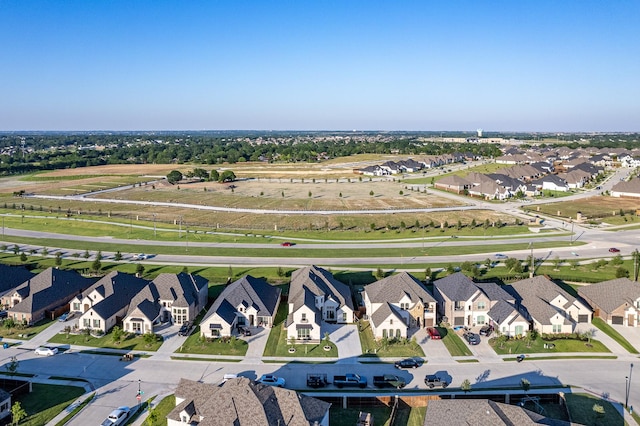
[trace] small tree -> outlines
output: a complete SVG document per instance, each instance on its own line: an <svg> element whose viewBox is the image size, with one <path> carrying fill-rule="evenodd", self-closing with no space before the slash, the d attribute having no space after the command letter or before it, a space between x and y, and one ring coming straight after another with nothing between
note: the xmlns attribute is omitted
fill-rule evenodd
<svg viewBox="0 0 640 426"><path fill-rule="evenodd" d="M374 196L374 192L372 189L369 194L370 196Z"/></svg>
<svg viewBox="0 0 640 426"><path fill-rule="evenodd" d="M578 260L574 259L571 259L569 263L570 263L571 267L572 271L573 270L577 269L579 263Z"/></svg>
<svg viewBox="0 0 640 426"><path fill-rule="evenodd" d="M139 277L141 277L143 274L145 270L145 269L144 265L140 264L137 264L136 267L136 275Z"/></svg>
<svg viewBox="0 0 640 426"><path fill-rule="evenodd" d="M174 171L169 172L167 176L166 175L167 180L171 185L175 184L183 179L183 176L181 172L177 170L172 170Z"/></svg>
<svg viewBox="0 0 640 426"><path fill-rule="evenodd" d="M13 250L14 255L18 255L18 254L20 251L19 246L16 244L14 245L12 250Z"/></svg>
<svg viewBox="0 0 640 426"><path fill-rule="evenodd" d="M375 276L378 280L383 279L385 276L385 274L382 268L378 267L376 271Z"/></svg>
<svg viewBox="0 0 640 426"><path fill-rule="evenodd" d="M26 262L28 259L27 255L25 254L27 253L22 252L20 255L20 261L22 262Z"/></svg>
<svg viewBox="0 0 640 426"><path fill-rule="evenodd" d="M560 262L561 264L561 259L557 255L552 261L554 267L554 271L555 269L557 271L559 268Z"/></svg>
<svg viewBox="0 0 640 426"><path fill-rule="evenodd" d="M282 277L281 278L285 276L285 272L283 268L280 265L277 269L277 273L278 277Z"/></svg>
<svg viewBox="0 0 640 426"><path fill-rule="evenodd" d="M625 262L620 254L618 254L611 260L611 264L616 266L621 265Z"/></svg>
<svg viewBox="0 0 640 426"><path fill-rule="evenodd" d="M121 327L117 326L114 326L111 332L112 337L113 341L117 344L119 344L124 334L124 332Z"/></svg>
<svg viewBox="0 0 640 426"><path fill-rule="evenodd" d="M90 254L88 250L85 250L84 255L83 253L83 258L85 259L89 259L90 255Z"/></svg>
<svg viewBox="0 0 640 426"><path fill-rule="evenodd" d="M10 375L14 375L16 373L19 366L19 362L16 356L12 356L10 359L10 363L9 361L5 366L5 370L6 369L8 374Z"/></svg>
<svg viewBox="0 0 640 426"><path fill-rule="evenodd" d="M472 387L471 382L467 379L465 379L462 383L460 387L461 389L465 394L471 391Z"/></svg>
<svg viewBox="0 0 640 426"><path fill-rule="evenodd" d="M430 267L427 267L425 270L425 280L426 282L430 282L432 277L432 271Z"/></svg>
<svg viewBox="0 0 640 426"><path fill-rule="evenodd" d="M91 268L94 272L98 272L101 270L102 266L101 262L99 258L96 258L92 263Z"/></svg>
<svg viewBox="0 0 640 426"><path fill-rule="evenodd" d="M626 268L622 267L618 267L616 270L616 278L628 278L629 276L629 272Z"/></svg>
<svg viewBox="0 0 640 426"><path fill-rule="evenodd" d="M55 259L55 265L59 267L62 263L62 253L60 252L56 252Z"/></svg>
<svg viewBox="0 0 640 426"><path fill-rule="evenodd" d="M12 406L11 408L12 418L12 424L14 425L18 425L21 421L27 417L27 413L22 406L20 402L16 401Z"/></svg>
<svg viewBox="0 0 640 426"><path fill-rule="evenodd" d="M114 255L114 260L118 261L122 260L122 255L120 251L117 251Z"/></svg>
<svg viewBox="0 0 640 426"><path fill-rule="evenodd" d="M530 381L525 378L522 378L520 384L523 389L523 390L526 394L529 390L531 385L530 386Z"/></svg>
<svg viewBox="0 0 640 426"><path fill-rule="evenodd" d="M41 252L42 256L48 256L49 252L48 248L47 247L43 247L42 251Z"/></svg>
<svg viewBox="0 0 640 426"><path fill-rule="evenodd" d="M153 333L146 333L143 335L143 339L147 347L149 347L157 341L157 336Z"/></svg>

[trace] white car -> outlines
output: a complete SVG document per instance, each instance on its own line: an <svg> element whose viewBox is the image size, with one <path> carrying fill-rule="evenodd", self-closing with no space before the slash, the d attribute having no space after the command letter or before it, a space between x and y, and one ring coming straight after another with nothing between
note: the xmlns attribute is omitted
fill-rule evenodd
<svg viewBox="0 0 640 426"><path fill-rule="evenodd" d="M285 386L285 382L284 378L282 378L272 375L269 374L265 374L260 377L257 382L263 384L280 387L284 387Z"/></svg>
<svg viewBox="0 0 640 426"><path fill-rule="evenodd" d="M140 254L134 254L133 257L134 260L146 260L148 256L147 255L143 253L138 253Z"/></svg>
<svg viewBox="0 0 640 426"><path fill-rule="evenodd" d="M54 347L38 347L35 351L36 356L37 355L44 356L52 356L58 353L58 348Z"/></svg>
<svg viewBox="0 0 640 426"><path fill-rule="evenodd" d="M495 254L495 258L498 259L506 259L509 257L503 254L499 253L497 254Z"/></svg>
<svg viewBox="0 0 640 426"><path fill-rule="evenodd" d="M122 406L112 411L107 418L100 426L117 426L123 424L129 415L130 409L128 406Z"/></svg>

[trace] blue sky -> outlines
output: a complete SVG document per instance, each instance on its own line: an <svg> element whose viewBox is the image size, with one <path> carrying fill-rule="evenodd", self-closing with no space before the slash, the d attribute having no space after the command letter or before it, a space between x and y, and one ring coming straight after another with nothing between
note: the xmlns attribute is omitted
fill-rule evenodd
<svg viewBox="0 0 640 426"><path fill-rule="evenodd" d="M202 130L251 129L274 130L474 130L481 127L488 131L640 131L640 36L638 32L639 1L447 1L196 1L0 0L0 130Z"/></svg>

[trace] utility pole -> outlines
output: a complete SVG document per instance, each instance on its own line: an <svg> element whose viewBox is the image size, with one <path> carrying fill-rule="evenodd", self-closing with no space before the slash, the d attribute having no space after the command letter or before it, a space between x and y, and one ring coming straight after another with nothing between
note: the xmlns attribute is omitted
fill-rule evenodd
<svg viewBox="0 0 640 426"><path fill-rule="evenodd" d="M155 239L157 235L156 232L156 213L153 213L153 217L154 233L154 237Z"/></svg>
<svg viewBox="0 0 640 426"><path fill-rule="evenodd" d="M632 254L633 258L634 266L634 281L638 281L640 257L640 253L637 248Z"/></svg>
<svg viewBox="0 0 640 426"><path fill-rule="evenodd" d="M533 242L531 242L530 241L529 246L531 250L531 258L530 265L529 278L533 278L534 276L534 265L533 246Z"/></svg>

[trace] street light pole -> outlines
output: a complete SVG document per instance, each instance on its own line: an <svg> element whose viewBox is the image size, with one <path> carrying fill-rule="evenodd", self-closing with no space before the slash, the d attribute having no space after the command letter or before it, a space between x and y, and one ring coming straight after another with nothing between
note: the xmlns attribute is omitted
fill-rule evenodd
<svg viewBox="0 0 640 426"><path fill-rule="evenodd" d="M630 364L630 369L629 376L625 376L626 381L625 386L626 384L625 403L625 408L628 408L628 404L630 393L631 378L632 376L633 363Z"/></svg>
<svg viewBox="0 0 640 426"><path fill-rule="evenodd" d="M570 241L570 245L572 245L573 241L574 225L572 220L571 222L571 228Z"/></svg>
<svg viewBox="0 0 640 426"><path fill-rule="evenodd" d="M531 242L530 241L529 246L531 250L531 255L530 268L529 277L532 278L534 277L534 266L533 247L533 242Z"/></svg>
<svg viewBox="0 0 640 426"><path fill-rule="evenodd" d="M155 238L157 234L156 233L156 213L153 213L153 217L154 233L154 238Z"/></svg>

